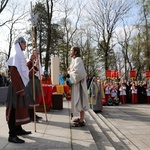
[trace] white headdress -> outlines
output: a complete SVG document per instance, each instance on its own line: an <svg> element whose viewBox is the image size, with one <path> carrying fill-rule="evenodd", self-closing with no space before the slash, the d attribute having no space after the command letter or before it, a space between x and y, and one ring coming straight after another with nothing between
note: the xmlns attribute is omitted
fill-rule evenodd
<svg viewBox="0 0 150 150"><path fill-rule="evenodd" d="M15 44L14 44L12 49L11 50L10 56L7 62L6 63L7 66L14 66L16 67L18 71L25 86L26 86L29 81L29 70L26 64L26 60L23 52L21 48L19 43L24 42L25 42L25 41L23 37L19 37L15 42Z"/></svg>

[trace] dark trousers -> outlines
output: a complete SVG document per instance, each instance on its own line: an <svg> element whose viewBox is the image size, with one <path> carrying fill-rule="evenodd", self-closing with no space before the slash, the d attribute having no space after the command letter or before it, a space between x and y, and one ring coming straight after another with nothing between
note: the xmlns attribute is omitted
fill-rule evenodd
<svg viewBox="0 0 150 150"><path fill-rule="evenodd" d="M9 136L12 137L16 136L16 131L18 131L22 130L22 129L21 125L17 126L15 124L15 109L12 107L9 119L8 124L9 132Z"/></svg>
<svg viewBox="0 0 150 150"><path fill-rule="evenodd" d="M34 109L32 108L30 108L29 111L30 118L33 119L34 117Z"/></svg>

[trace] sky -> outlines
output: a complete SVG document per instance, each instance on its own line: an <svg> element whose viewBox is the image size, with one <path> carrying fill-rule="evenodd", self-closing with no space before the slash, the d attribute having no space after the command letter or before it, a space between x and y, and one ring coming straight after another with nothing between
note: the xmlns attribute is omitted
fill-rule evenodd
<svg viewBox="0 0 150 150"><path fill-rule="evenodd" d="M12 12L10 12L11 8L15 6L15 4L18 4L17 9L19 14L23 9L25 5L25 9L29 11L30 12L31 6L31 0L24 0L26 1L20 0L9 0L9 4L7 5L5 9L0 15L0 23L6 20L9 20L7 19L11 17ZM9 31L7 26L3 27L1 27L0 30L0 50L7 51L8 47L8 39ZM31 22L27 20L30 19L30 13L29 14L22 22L23 23L19 23L15 26L19 29L20 27L21 31L19 31L19 35L24 35L24 31L23 28L25 29L29 29L30 31L31 27L31 24L30 26ZM128 23L131 25L136 19L137 13L137 9L136 9L131 12L133 13L132 17L129 17L128 19ZM32 0L32 5L34 5L36 1L37 0ZM120 32L121 28L120 26L118 29L118 32ZM15 33L16 37L18 33ZM86 2L89 0L85 0ZM137 0L133 0L131 1L135 1ZM132 0L128 0L130 1ZM58 14L57 15L58 17Z"/></svg>
<svg viewBox="0 0 150 150"><path fill-rule="evenodd" d="M16 6L17 3L17 10L18 14L20 14L24 8L25 6L25 10L28 11L29 11L28 16L21 22L17 24L15 24L17 29L21 29L18 33L18 31L14 33L16 37L17 36L24 36L25 34L25 30L31 30L31 22L29 21L30 17L31 4L31 0L9 0L9 3L4 10L0 15L0 24L6 20L7 20L12 16L12 12L9 12L13 9L11 8ZM8 53L8 43L9 31L9 27L7 26L2 26L4 27L0 27L0 51ZM135 9L133 9L130 15L132 16L130 17L128 17L127 20L129 26L132 26L133 22L135 22L138 17L138 11L139 11L135 6ZM60 16L62 17L61 12L56 11L54 19L56 23ZM116 32L120 35L122 36L123 30L122 26L120 26L116 28ZM87 1L93 2L95 0L81 0L83 3L83 1L87 3ZM36 1L37 0L32 0L32 5L34 5ZM65 1L69 1L69 2L73 1L74 2L76 0L63 0ZM71 18L74 18L70 21L74 21L75 19L75 15ZM4 59L0 57L0 63L2 63L2 59ZM63 10L63 6L61 4L61 10ZM130 1L138 1L136 0L127 0ZM18 16L16 15L15 15L16 17ZM83 20L85 19L83 18L82 18ZM90 3L89 4L90 6ZM27 58L27 55L26 56Z"/></svg>

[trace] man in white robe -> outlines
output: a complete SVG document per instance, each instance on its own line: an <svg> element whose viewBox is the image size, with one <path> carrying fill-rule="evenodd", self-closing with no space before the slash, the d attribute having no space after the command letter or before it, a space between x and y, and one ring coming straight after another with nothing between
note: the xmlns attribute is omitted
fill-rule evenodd
<svg viewBox="0 0 150 150"><path fill-rule="evenodd" d="M84 121L84 111L87 111L89 108L88 99L87 86L86 79L87 75L85 70L83 62L80 56L80 51L79 47L72 47L70 51L70 56L72 57L72 61L69 68L68 67L68 72L70 76L71 84L71 91L72 113L80 113L80 118L75 119L74 122L76 122L72 125L75 127L78 127L85 126Z"/></svg>

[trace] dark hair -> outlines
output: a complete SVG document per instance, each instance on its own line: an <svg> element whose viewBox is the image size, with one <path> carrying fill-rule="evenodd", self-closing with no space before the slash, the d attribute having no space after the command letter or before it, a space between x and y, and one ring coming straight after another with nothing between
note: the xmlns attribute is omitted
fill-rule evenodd
<svg viewBox="0 0 150 150"><path fill-rule="evenodd" d="M72 47L72 49L75 53L76 51L75 56L76 57L81 57L80 52L80 48L78 47Z"/></svg>

